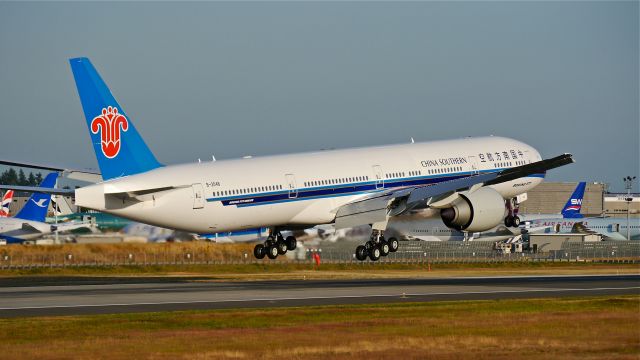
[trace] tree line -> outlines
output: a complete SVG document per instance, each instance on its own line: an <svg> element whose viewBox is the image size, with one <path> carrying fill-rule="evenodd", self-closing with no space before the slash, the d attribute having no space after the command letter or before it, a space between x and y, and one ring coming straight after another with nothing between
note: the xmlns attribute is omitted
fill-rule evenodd
<svg viewBox="0 0 640 360"><path fill-rule="evenodd" d="M36 173L30 172L27 176L21 168L18 172L14 168L10 168L4 171L0 176L0 184L7 185L30 186L38 186L42 182L43 178L42 174L40 172Z"/></svg>

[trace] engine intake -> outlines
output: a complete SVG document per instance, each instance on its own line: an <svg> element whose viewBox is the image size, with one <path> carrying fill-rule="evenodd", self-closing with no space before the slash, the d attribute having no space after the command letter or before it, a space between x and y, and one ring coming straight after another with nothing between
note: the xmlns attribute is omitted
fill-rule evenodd
<svg viewBox="0 0 640 360"><path fill-rule="evenodd" d="M452 203L452 206L441 210L441 217L444 223L447 227L461 231L478 232L489 230L502 222L505 216L506 209L504 200L500 194L494 189L487 187L483 187L472 193L466 192L460 193L460 197Z"/></svg>

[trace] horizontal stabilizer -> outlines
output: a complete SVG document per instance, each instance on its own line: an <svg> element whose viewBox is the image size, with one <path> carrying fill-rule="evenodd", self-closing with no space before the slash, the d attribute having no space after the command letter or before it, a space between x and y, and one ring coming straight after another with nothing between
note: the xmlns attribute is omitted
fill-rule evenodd
<svg viewBox="0 0 640 360"><path fill-rule="evenodd" d="M31 225L32 224L27 223L23 223L22 226L22 230L28 232L41 232L41 231Z"/></svg>
<svg viewBox="0 0 640 360"><path fill-rule="evenodd" d="M49 194L56 195L62 195L69 196L74 195L75 191L72 189L63 189L43 187L22 186L14 185L0 185L0 190L11 190L24 192L39 193Z"/></svg>

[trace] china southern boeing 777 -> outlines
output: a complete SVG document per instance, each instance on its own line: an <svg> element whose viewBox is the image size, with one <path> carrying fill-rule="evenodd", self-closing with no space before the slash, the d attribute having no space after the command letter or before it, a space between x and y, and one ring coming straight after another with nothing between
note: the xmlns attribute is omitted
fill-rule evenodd
<svg viewBox="0 0 640 360"><path fill-rule="evenodd" d="M280 231L331 223L340 228L369 224L373 228L370 240L356 249L356 258L374 260L398 249L398 241L385 241L384 232L389 219L422 208L439 209L442 220L451 228L473 232L490 229L506 219L514 224L514 198L541 183L547 170L573 162L570 153L543 160L536 149L520 141L501 137L487 137L315 152L165 166L156 159L131 121L87 58L73 58L70 62L94 149L104 182L75 189L76 205L158 226L203 234L268 227L270 231L266 242L255 247L254 256L274 258L296 248L296 239L291 236L284 239Z"/></svg>

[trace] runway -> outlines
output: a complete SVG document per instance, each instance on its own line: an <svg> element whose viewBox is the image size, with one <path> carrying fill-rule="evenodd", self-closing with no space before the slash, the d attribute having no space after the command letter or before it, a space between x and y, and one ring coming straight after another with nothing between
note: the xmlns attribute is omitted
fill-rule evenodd
<svg viewBox="0 0 640 360"><path fill-rule="evenodd" d="M131 278L85 278L18 278L0 279L0 317L45 316L99 314L161 311L299 306L412 302L443 300L466 300L610 295L640 294L640 275L606 276L552 276L413 279L307 280L291 281L217 282L207 278L151 278L147 277Z"/></svg>

